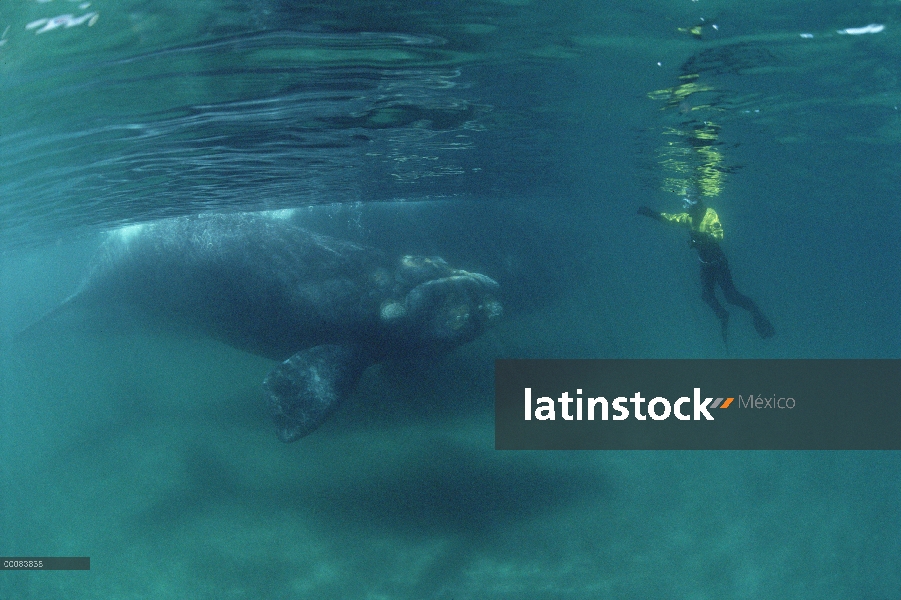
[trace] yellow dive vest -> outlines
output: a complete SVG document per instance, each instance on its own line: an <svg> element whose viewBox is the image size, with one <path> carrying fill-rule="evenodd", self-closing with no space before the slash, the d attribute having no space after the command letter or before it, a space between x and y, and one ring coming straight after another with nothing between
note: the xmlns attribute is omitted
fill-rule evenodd
<svg viewBox="0 0 901 600"><path fill-rule="evenodd" d="M670 222L685 226L694 231L707 234L717 241L721 241L724 235L722 226L717 214L713 209L708 207L700 223L696 227L689 213L668 214L670 213L661 213L661 217Z"/></svg>

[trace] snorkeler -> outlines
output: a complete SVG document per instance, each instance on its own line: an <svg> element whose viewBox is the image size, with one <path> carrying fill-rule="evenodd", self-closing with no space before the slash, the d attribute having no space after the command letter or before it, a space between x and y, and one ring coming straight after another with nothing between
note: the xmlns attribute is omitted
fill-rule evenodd
<svg viewBox="0 0 901 600"><path fill-rule="evenodd" d="M739 292L734 285L726 257L719 244L723 237L723 229L717 214L713 209L706 207L700 199L685 197L683 201L686 212L675 214L659 213L645 206L638 208L638 214L659 220L684 226L689 229L689 245L697 250L701 268L702 298L713 310L720 320L723 340L727 342L729 314L715 296L715 286L719 285L727 302L745 309L752 314L754 327L761 338L769 338L775 334L775 329L753 300Z"/></svg>

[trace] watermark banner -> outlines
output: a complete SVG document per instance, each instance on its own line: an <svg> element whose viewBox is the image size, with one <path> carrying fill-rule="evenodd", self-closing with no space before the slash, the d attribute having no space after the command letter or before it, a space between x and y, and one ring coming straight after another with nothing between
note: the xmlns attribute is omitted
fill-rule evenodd
<svg viewBox="0 0 901 600"><path fill-rule="evenodd" d="M776 360L566 360L504 359L495 362L495 440L497 449L515 449L784 450L901 450L901 360L828 360L798 359Z"/></svg>
<svg viewBox="0 0 901 600"><path fill-rule="evenodd" d="M90 557L0 557L0 570L90 570Z"/></svg>

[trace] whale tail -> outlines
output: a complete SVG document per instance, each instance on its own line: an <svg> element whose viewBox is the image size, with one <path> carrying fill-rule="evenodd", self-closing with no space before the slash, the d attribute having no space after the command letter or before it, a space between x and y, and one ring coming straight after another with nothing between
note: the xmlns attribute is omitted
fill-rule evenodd
<svg viewBox="0 0 901 600"><path fill-rule="evenodd" d="M358 346L320 345L298 352L273 369L264 380L263 387L271 413L275 422L279 439L284 442L293 442L311 433L334 412L344 398L353 391L363 373L371 362L367 354Z"/></svg>

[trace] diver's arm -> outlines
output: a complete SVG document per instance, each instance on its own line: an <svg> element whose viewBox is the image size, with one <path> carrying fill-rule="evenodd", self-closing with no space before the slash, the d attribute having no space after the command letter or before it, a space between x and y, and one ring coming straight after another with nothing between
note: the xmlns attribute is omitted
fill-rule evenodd
<svg viewBox="0 0 901 600"><path fill-rule="evenodd" d="M690 215L687 213L677 213L673 214L669 213L660 213L661 220L663 221L690 228L692 227L692 221Z"/></svg>
<svg viewBox="0 0 901 600"><path fill-rule="evenodd" d="M664 221L662 214L657 212L646 206L640 206L637 212L638 215L649 217L659 221Z"/></svg>
<svg viewBox="0 0 901 600"><path fill-rule="evenodd" d="M669 213L659 213L645 206L641 206L638 210L639 215L650 217L665 223L669 223L692 229L692 221L690 215L687 213L677 213L673 214Z"/></svg>

